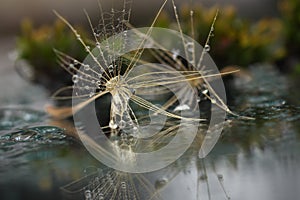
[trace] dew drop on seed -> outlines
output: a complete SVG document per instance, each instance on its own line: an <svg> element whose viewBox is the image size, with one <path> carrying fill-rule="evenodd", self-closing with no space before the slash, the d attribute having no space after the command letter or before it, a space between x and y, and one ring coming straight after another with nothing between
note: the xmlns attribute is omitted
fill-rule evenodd
<svg viewBox="0 0 300 200"><path fill-rule="evenodd" d="M123 182L121 182L121 187L122 189L126 189L126 184L123 180Z"/></svg>
<svg viewBox="0 0 300 200"><path fill-rule="evenodd" d="M173 49L172 52L172 56L173 60L177 60L175 59L179 56L180 50L179 49Z"/></svg>
<svg viewBox="0 0 300 200"><path fill-rule="evenodd" d="M216 99L212 98L211 101L212 104L216 104Z"/></svg>
<svg viewBox="0 0 300 200"><path fill-rule="evenodd" d="M99 81L96 81L96 85L99 86L101 85L101 81L97 80Z"/></svg>
<svg viewBox="0 0 300 200"><path fill-rule="evenodd" d="M112 120L110 120L109 125L110 128L112 129L116 129L118 127L116 123Z"/></svg>
<svg viewBox="0 0 300 200"><path fill-rule="evenodd" d="M210 50L210 46L209 45L205 45L204 50L206 51L204 52L209 52Z"/></svg>
<svg viewBox="0 0 300 200"><path fill-rule="evenodd" d="M174 110L174 112L179 111L191 110L190 109L190 107L188 105L184 104L180 105L178 105Z"/></svg>
<svg viewBox="0 0 300 200"><path fill-rule="evenodd" d="M73 75L72 79L73 83L78 83L78 75Z"/></svg>
<svg viewBox="0 0 300 200"><path fill-rule="evenodd" d="M81 38L80 34L77 33L75 34L77 39L80 39Z"/></svg>
<svg viewBox="0 0 300 200"><path fill-rule="evenodd" d="M84 65L84 70L88 71L90 68L90 66L88 65Z"/></svg>
<svg viewBox="0 0 300 200"><path fill-rule="evenodd" d="M101 47L99 42L96 42L96 46L99 50Z"/></svg>
<svg viewBox="0 0 300 200"><path fill-rule="evenodd" d="M91 191L90 190L86 190L85 193L85 199L87 200L91 200L92 198Z"/></svg>
<svg viewBox="0 0 300 200"><path fill-rule="evenodd" d="M126 122L123 120L122 119L119 123L119 126L121 129L126 127Z"/></svg>
<svg viewBox="0 0 300 200"><path fill-rule="evenodd" d="M133 121L131 119L128 121L128 125L131 126L133 125Z"/></svg>
<svg viewBox="0 0 300 200"><path fill-rule="evenodd" d="M193 44L193 42L188 42L186 45L186 47L188 52L193 53L194 49Z"/></svg>
<svg viewBox="0 0 300 200"><path fill-rule="evenodd" d="M104 200L104 196L103 193L99 193L99 200Z"/></svg>
<svg viewBox="0 0 300 200"><path fill-rule="evenodd" d="M97 186L100 182L100 181L99 177L96 177L94 181L94 182Z"/></svg>
<svg viewBox="0 0 300 200"><path fill-rule="evenodd" d="M133 128L133 134L136 135L138 134L138 129L135 125Z"/></svg>
<svg viewBox="0 0 300 200"><path fill-rule="evenodd" d="M164 187L168 182L168 179L163 177L163 178L160 179L155 182L155 187L156 189L160 189Z"/></svg>

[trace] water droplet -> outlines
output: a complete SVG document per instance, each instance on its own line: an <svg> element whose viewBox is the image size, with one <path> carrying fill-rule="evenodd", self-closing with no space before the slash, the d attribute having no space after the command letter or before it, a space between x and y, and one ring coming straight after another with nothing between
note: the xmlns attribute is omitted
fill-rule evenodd
<svg viewBox="0 0 300 200"><path fill-rule="evenodd" d="M113 65L109 65L108 69L109 68L111 71L113 69Z"/></svg>
<svg viewBox="0 0 300 200"><path fill-rule="evenodd" d="M130 118L127 124L130 126L134 125L133 124L133 122Z"/></svg>
<svg viewBox="0 0 300 200"><path fill-rule="evenodd" d="M85 66L84 64L84 70L89 71L90 67L87 63Z"/></svg>
<svg viewBox="0 0 300 200"><path fill-rule="evenodd" d="M123 120L122 119L119 123L119 128L121 128L121 129L126 127L126 122Z"/></svg>
<svg viewBox="0 0 300 200"><path fill-rule="evenodd" d="M96 177L94 181L95 184L98 185L99 185L100 181L99 177Z"/></svg>
<svg viewBox="0 0 300 200"><path fill-rule="evenodd" d="M191 53L195 52L194 51L194 46L193 42L188 42L186 45L187 51Z"/></svg>
<svg viewBox="0 0 300 200"><path fill-rule="evenodd" d="M73 75L72 79L73 83L78 83L79 79L78 81L78 75Z"/></svg>
<svg viewBox="0 0 300 200"><path fill-rule="evenodd" d="M87 90L91 89L90 88L87 84L84 88Z"/></svg>
<svg viewBox="0 0 300 200"><path fill-rule="evenodd" d="M89 52L90 50L90 46L86 46L86 51Z"/></svg>
<svg viewBox="0 0 300 200"><path fill-rule="evenodd" d="M211 97L211 102L212 104L216 104L216 99L212 98Z"/></svg>
<svg viewBox="0 0 300 200"><path fill-rule="evenodd" d="M135 125L133 128L133 132L136 133L138 132L138 129Z"/></svg>
<svg viewBox="0 0 300 200"><path fill-rule="evenodd" d="M112 129L116 129L118 127L116 123L112 120L110 120L109 125L110 128Z"/></svg>
<svg viewBox="0 0 300 200"><path fill-rule="evenodd" d="M208 90L206 88L203 92L202 90L202 94L207 94L208 92Z"/></svg>
<svg viewBox="0 0 300 200"><path fill-rule="evenodd" d="M158 180L155 182L155 187L156 189L160 189L164 187L168 182L168 179L166 178L162 178Z"/></svg>
<svg viewBox="0 0 300 200"><path fill-rule="evenodd" d="M96 42L97 49L98 47L100 50L101 47L99 42Z"/></svg>
<svg viewBox="0 0 300 200"><path fill-rule="evenodd" d="M121 188L125 190L126 188L126 184L123 180L121 183Z"/></svg>
<svg viewBox="0 0 300 200"><path fill-rule="evenodd" d="M90 190L86 190L85 193L85 199L87 200L91 200L92 199L92 195Z"/></svg>
<svg viewBox="0 0 300 200"><path fill-rule="evenodd" d="M210 46L209 45L205 45L204 50L205 52L209 52L210 50Z"/></svg>
<svg viewBox="0 0 300 200"><path fill-rule="evenodd" d="M81 38L80 34L77 33L75 34L77 39L80 39Z"/></svg>
<svg viewBox="0 0 300 200"><path fill-rule="evenodd" d="M99 200L104 200L104 196L103 193L99 193Z"/></svg>
<svg viewBox="0 0 300 200"><path fill-rule="evenodd" d="M178 56L180 52L180 50L178 49L173 49L172 52L172 56L173 60L177 60L176 59Z"/></svg>
<svg viewBox="0 0 300 200"><path fill-rule="evenodd" d="M101 81L99 79L97 82L96 80L96 85L99 86L101 85Z"/></svg>
<svg viewBox="0 0 300 200"><path fill-rule="evenodd" d="M175 112L178 111L190 110L190 107L188 105L184 104L180 105L178 105L174 110Z"/></svg>

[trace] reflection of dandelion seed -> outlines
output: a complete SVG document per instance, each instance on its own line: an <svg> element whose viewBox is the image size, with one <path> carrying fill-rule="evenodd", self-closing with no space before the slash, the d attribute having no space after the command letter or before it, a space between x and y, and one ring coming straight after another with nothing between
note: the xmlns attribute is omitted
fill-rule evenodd
<svg viewBox="0 0 300 200"><path fill-rule="evenodd" d="M108 199L117 200L151 199L156 200L161 199L158 193L153 186L144 176L137 174L129 174L112 170L96 169L95 171L88 174L84 177L71 183L62 187L63 194L66 199L75 199L98 200L104 200Z"/></svg>

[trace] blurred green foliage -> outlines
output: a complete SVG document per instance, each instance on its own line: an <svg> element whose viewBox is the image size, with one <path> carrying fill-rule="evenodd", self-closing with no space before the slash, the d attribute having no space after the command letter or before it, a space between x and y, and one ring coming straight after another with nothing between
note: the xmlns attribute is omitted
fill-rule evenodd
<svg viewBox="0 0 300 200"><path fill-rule="evenodd" d="M282 45L282 33L281 35L282 26L281 21L277 19L263 19L257 22L252 23L245 19L238 18L235 8L230 6L219 8L218 18L214 27L214 35L211 39L210 44L212 46L210 54L219 67L223 67L229 65L236 65L245 66L257 62L271 62L283 57L285 53L285 51ZM203 45L205 44L213 19L217 11L217 7L207 8L203 7L200 5L196 5L192 7L194 12L193 23L196 41ZM187 35L192 36L191 27L190 6L183 6L179 11L179 17L183 31ZM163 13L158 20L158 25L167 28L176 28L176 20L166 13Z"/></svg>
<svg viewBox="0 0 300 200"><path fill-rule="evenodd" d="M210 43L211 47L210 54L216 63L220 68L231 65L247 66L256 62L274 62L283 61L278 65L285 66L293 65L294 73L299 72L300 60L297 55L300 50L300 0L281 0L278 5L282 13L282 18L273 18L263 19L254 22L238 17L234 6L228 6L219 8L219 13L218 18L214 27L214 35L211 39ZM55 48L79 60L83 60L87 54L79 43L74 35L64 23L60 21L55 21L53 25L45 25L38 28L34 28L32 22L28 20L24 20L21 26L21 32L17 41L17 48L19 55L19 59L26 60L33 69L33 81L56 89L63 85L71 81L71 76L67 76L65 71L58 66L56 56L53 50ZM206 8L198 4L192 6L194 13L193 21L194 31L194 37L200 44L204 45L206 41L213 19L217 11L217 7ZM185 34L192 36L191 27L190 7L184 4L179 11L179 17L182 29ZM163 12L159 17L156 26L175 29L178 27L173 13ZM82 38L86 38L86 42L93 46L89 40L89 36L81 27L76 27ZM60 82L53 83L53 77L63 77ZM52 85L58 83L57 88Z"/></svg>
<svg viewBox="0 0 300 200"><path fill-rule="evenodd" d="M62 85L71 81L71 76L67 76L65 71L58 66L57 58L54 51L55 48L59 50L75 57L79 60L83 60L87 54L81 46L74 35L70 30L64 23L59 20L55 21L53 25L44 25L38 28L34 28L32 21L27 19L22 22L21 27L21 33L17 39L18 59L25 60L29 65L32 69L33 74L31 79L33 82L40 83L52 90L54 84L58 84L56 89ZM80 26L75 28L82 34L83 38L87 38L87 35ZM57 81L59 79L56 77L63 77L60 83L52 80L55 76Z"/></svg>
<svg viewBox="0 0 300 200"><path fill-rule="evenodd" d="M283 0L279 3L279 7L282 14L283 27L283 31L285 38L285 42L286 48L288 52L293 54L298 53L299 55L300 49L300 1L298 0Z"/></svg>
<svg viewBox="0 0 300 200"><path fill-rule="evenodd" d="M284 62L279 63L283 66L280 67L285 71L291 71L296 77L300 75L300 59L299 55L300 49L300 1L298 0L281 0L279 3L279 10L281 11L281 15L283 27L282 32L283 30L284 42L284 47L286 50L286 57L282 60L280 60Z"/></svg>

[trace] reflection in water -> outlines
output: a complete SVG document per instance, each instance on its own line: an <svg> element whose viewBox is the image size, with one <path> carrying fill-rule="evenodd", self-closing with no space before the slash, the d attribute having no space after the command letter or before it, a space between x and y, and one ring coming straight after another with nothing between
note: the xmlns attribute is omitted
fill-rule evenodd
<svg viewBox="0 0 300 200"><path fill-rule="evenodd" d="M206 170L207 167L205 163L207 161L197 159L198 152L199 142L195 142L195 144L179 159L168 167L154 172L142 174L130 174L103 167L98 168L95 166L87 168L87 173L82 177L62 187L63 194L65 199L163 199L167 200L180 199L203 199L207 197L212 200L212 195L210 189L211 186L208 180L213 177L217 179L219 184L219 193L221 193L223 198L230 199L225 188L223 175L218 173L214 166L209 168L213 169L214 175L209 175Z"/></svg>
<svg viewBox="0 0 300 200"><path fill-rule="evenodd" d="M293 96L288 94L286 80L267 67L259 68L259 67L250 72L253 81L248 82L242 91L237 86L237 94L235 99L238 105L249 107L242 115L254 116L257 120L247 121L231 118L227 122L221 139L208 157L202 160L198 159L198 152L201 139L197 138L195 144L177 161L164 169L153 173L129 175L109 169L101 165L76 141L65 135L65 129L57 128L61 123L49 125L43 113L27 109L1 108L0 113L0 160L0 199L63 199L80 199L97 197L98 199L110 197L115 195L115 199L149 199L150 195L154 199L175 199L198 200L241 199L246 200L260 199L267 200L300 199L300 194L298 189L300 177L299 166L300 140L300 107L292 105L288 101ZM234 81L241 81L237 77ZM87 166L96 166L91 169Z"/></svg>
<svg viewBox="0 0 300 200"><path fill-rule="evenodd" d="M110 199L122 200L145 199L160 199L159 194L155 190L153 186L148 179L144 176L140 174L130 174L109 169L101 169L95 167L95 171L94 171L75 181L61 188L65 199L84 199L88 200L95 199L99 200Z"/></svg>

